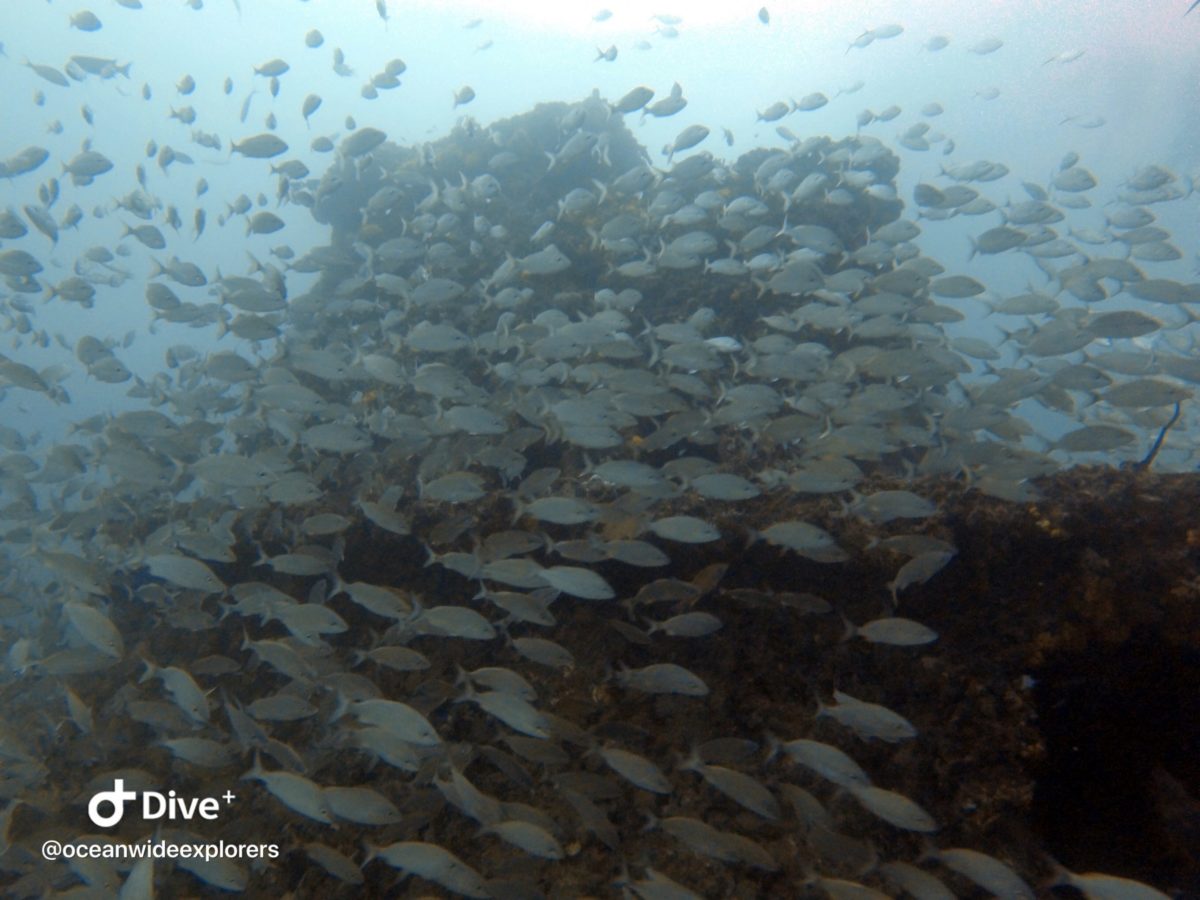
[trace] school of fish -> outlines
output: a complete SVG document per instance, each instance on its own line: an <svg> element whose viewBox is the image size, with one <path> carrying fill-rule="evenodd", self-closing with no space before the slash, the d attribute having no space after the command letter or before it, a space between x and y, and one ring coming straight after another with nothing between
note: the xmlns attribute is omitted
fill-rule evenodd
<svg viewBox="0 0 1200 900"><path fill-rule="evenodd" d="M690 123L660 151L637 142L639 120L677 116L688 106L682 83L633 86L622 96L551 102L486 126L464 117L449 135L414 144L390 139L387 117L316 136L306 149L284 139L330 113L320 94L288 84L289 62L275 57L230 74L222 93L245 93L239 134L210 132L192 75L131 91L130 104L173 91L170 115L192 133L188 147L147 133L146 159L129 172L105 156L100 129L61 161L33 141L0 161L12 205L0 212L0 315L13 347L0 357L0 399L34 408L70 410L69 367L37 362L50 347L65 347L94 386L123 400L74 418L68 438L52 442L0 422L3 544L0 877L6 895L146 898L206 890L332 897L334 890L506 898L566 896L727 897L745 876L769 896L1033 898L1049 876L942 837L936 796L907 796L854 758L877 741L899 754L937 720L936 709L889 709L878 686L857 678L795 690L810 714L786 734L749 721L743 734L710 733L705 719L754 687L714 681L711 659L738 652L725 621L749 608L804 632L832 622L831 644L919 664L938 649L938 632L903 615L904 596L954 563L957 550L931 527L939 507L914 481L955 476L1002 502L1037 502L1036 478L1079 463L1192 466L1200 284L1171 274L1193 247L1158 224L1160 209L1194 202L1189 176L1149 162L1120 185L1102 185L1074 152L1047 178L1021 181L1002 162L964 159L928 123L942 108L932 103L895 138L905 153L942 149L941 172L899 196L900 150L870 130L903 110L862 111L846 137L804 134L803 115L844 99L801 90L799 99L763 97L745 118L777 127L778 142L724 159L713 148L725 127ZM43 839L100 840L85 813L88 797L120 780L133 790L239 794L237 813L160 836L280 841L283 860L45 861L36 850ZM101 308L116 294L144 296L149 331L170 337L162 368L147 378L121 357L142 336L97 334L69 343L47 325L48 311ZM788 565L841 567L886 553L895 578L878 586L874 618L848 615L848 601L739 566L751 546ZM36 93L136 84L138 62L82 54L26 63ZM246 192L214 203L201 176L191 212L161 201L155 183L212 159L244 167ZM213 262L188 249L213 224L247 237L278 235L270 258ZM1093 898L1166 897L1147 884L1054 866L1049 879ZM921 249L924 224L954 218L970 233L970 258L944 266ZM974 258L1002 256L1031 273L1028 292L1003 297L971 274ZM73 11L65 28L100 35L105 17L143 13L140 0L118 0L113 9ZM363 83L365 100L402 87L407 64L394 57ZM984 313L1004 321L1004 348L949 327ZM55 254L62 233L84 230L97 237L77 259ZM257 89L279 99L261 129L247 121ZM905 33L884 24L851 40L847 54ZM300 219L326 227L327 244L292 244ZM156 826L128 820L104 839L145 840ZM656 15L653 38L678 38L684 18ZM401 5L375 2L384 27L402 27ZM624 721L632 707L663 721L657 732ZM982 37L966 49L980 56L1001 51L1002 40ZM842 538L848 522L875 535L869 547ZM318 52L326 36L310 30L295 54ZM477 92L464 84L444 104L468 107ZM1038 432L1047 415L1070 423L1051 439ZM618 59L617 45L596 48L597 69ZM951 40L935 35L922 52L940 53ZM355 74L337 49L334 74Z"/></svg>

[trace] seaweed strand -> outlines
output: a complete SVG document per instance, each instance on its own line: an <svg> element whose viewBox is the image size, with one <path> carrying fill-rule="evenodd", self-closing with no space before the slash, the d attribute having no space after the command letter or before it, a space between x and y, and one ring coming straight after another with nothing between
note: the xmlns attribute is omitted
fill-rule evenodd
<svg viewBox="0 0 1200 900"><path fill-rule="evenodd" d="M1173 426L1180 416L1181 412L1181 403L1176 401L1173 415L1163 427L1160 432L1145 458L1139 462L1135 464L1134 468L1138 470L1143 470L1148 469L1153 462L1160 450L1163 444L1169 429Z"/></svg>

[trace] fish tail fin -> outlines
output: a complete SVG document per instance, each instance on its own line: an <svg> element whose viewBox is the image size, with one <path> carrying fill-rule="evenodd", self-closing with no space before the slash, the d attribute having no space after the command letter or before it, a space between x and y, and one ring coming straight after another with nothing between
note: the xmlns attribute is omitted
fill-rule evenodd
<svg viewBox="0 0 1200 900"><path fill-rule="evenodd" d="M690 747L687 756L682 759L677 765L677 769L681 771L699 771L704 764L700 756L697 745L694 742Z"/></svg>
<svg viewBox="0 0 1200 900"><path fill-rule="evenodd" d="M139 676L138 683L143 683L153 678L158 671L158 667L151 661L143 658L142 661L146 668L142 675Z"/></svg>
<svg viewBox="0 0 1200 900"><path fill-rule="evenodd" d="M816 697L817 710L813 718L820 718L828 716L830 707L825 705L819 693Z"/></svg>
<svg viewBox="0 0 1200 900"><path fill-rule="evenodd" d="M782 747L782 743L779 739L773 732L768 731L763 734L767 750L767 755L764 761L764 765L770 763L778 754Z"/></svg>
<svg viewBox="0 0 1200 900"><path fill-rule="evenodd" d="M382 848L367 841L363 842L363 848L365 852L365 856L361 866L364 867L371 861L379 856Z"/></svg>
<svg viewBox="0 0 1200 900"><path fill-rule="evenodd" d="M350 700L343 692L339 690L337 696L335 707L328 721L331 724L339 720L347 714L350 710Z"/></svg>
<svg viewBox="0 0 1200 900"><path fill-rule="evenodd" d="M1051 866L1052 874L1044 883L1044 888L1050 888L1062 886L1074 886L1073 878L1073 874L1057 860L1048 853L1043 853L1044 860Z"/></svg>
<svg viewBox="0 0 1200 900"><path fill-rule="evenodd" d="M258 555L256 561L252 564L252 568L263 565L269 564L271 560L261 543L256 542L255 545Z"/></svg>
<svg viewBox="0 0 1200 900"><path fill-rule="evenodd" d="M266 773L261 764L261 758L260 753L256 748L252 767L245 774L241 776L241 780L259 779Z"/></svg>

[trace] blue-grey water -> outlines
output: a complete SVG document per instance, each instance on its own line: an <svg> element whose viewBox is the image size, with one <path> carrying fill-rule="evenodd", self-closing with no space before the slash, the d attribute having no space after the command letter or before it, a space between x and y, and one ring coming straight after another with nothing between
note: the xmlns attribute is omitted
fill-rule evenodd
<svg viewBox="0 0 1200 900"><path fill-rule="evenodd" d="M3 683L0 878L18 895L144 896L227 890L304 896L435 889L465 896L693 896L762 896L942 895L896 861L969 891L1022 897L1056 879L1090 896L1160 896L1133 884L1068 873L948 814L926 759L909 768L877 750L920 743L937 711L886 709L887 682L938 657L938 632L904 617L903 596L933 584L958 555L931 483L945 478L972 496L1037 509L1040 479L1083 465L1180 474L1196 470L1200 124L1195 102L1197 15L1179 3L724 3L666 7L339 0L98 0L92 6L15 0L0 5L0 343L0 465ZM41 839L102 840L84 808L119 773L139 791L245 795L219 823L171 822L166 839L277 842L278 859L86 864L44 858ZM772 714L738 717L756 665L705 667L740 651L730 635L759 610L767 632L823 621L829 650ZM838 596L849 581L788 583L790 559L811 571L888 571L860 597ZM855 647L888 663L842 669L839 614ZM107 838L142 842L163 823L129 816ZM874 774L846 770L846 757L866 746Z"/></svg>

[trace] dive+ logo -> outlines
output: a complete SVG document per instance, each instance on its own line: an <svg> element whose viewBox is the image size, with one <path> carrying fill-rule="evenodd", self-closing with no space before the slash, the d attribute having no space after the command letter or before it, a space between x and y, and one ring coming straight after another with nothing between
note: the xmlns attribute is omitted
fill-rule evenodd
<svg viewBox="0 0 1200 900"><path fill-rule="evenodd" d="M143 820L190 820L197 817L212 821L218 818L221 798L228 806L236 797L229 789L219 798L213 797L186 799L178 796L173 789L165 795L155 791L142 791L141 816ZM108 828L115 826L122 820L127 802L138 799L138 792L124 789L124 779L116 778L112 791L101 791L92 796L88 804L88 816L97 827ZM111 812L104 812L106 806Z"/></svg>

